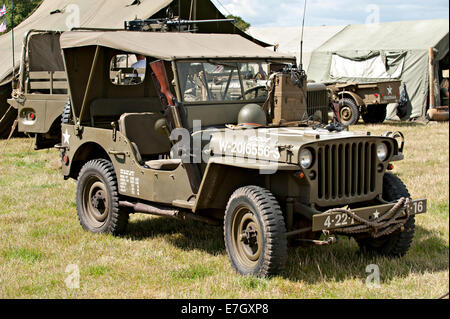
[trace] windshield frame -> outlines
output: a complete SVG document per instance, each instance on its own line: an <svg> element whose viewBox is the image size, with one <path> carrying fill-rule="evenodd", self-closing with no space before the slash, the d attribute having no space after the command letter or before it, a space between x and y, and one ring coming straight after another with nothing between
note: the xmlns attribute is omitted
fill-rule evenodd
<svg viewBox="0 0 450 319"><path fill-rule="evenodd" d="M264 102L265 99L261 98L257 98L245 100L216 100L208 98L208 101L184 101L184 96L182 90L182 85L180 75L180 63L202 63L202 67L204 68L203 63L220 64L222 63L227 64L235 64L238 66L245 63L263 63L269 65L273 63L289 64L294 62L292 60L278 59L260 59L262 58L243 59L239 58L233 59L204 58L202 59L185 59L173 60L172 65L174 73L174 77L177 99L185 105L187 106L192 105L236 104L259 102ZM241 93L243 96L245 92L240 67L236 68L238 74L240 85ZM210 97L210 91L208 85L206 85L208 97Z"/></svg>

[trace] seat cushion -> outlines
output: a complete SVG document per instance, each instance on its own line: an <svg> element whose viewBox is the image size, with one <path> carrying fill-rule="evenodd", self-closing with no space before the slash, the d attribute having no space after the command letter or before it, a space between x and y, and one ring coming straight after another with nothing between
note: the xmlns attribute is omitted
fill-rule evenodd
<svg viewBox="0 0 450 319"><path fill-rule="evenodd" d="M173 170L177 168L181 163L181 159L165 159L161 160L154 160L145 162L145 163L149 168L157 170Z"/></svg>
<svg viewBox="0 0 450 319"><path fill-rule="evenodd" d="M155 123L157 120L163 117L160 113L124 113L119 120L119 129L131 142L135 143L140 154L143 158L153 156L151 155L166 154L170 152L171 144L169 139L167 136L158 134L154 129Z"/></svg>

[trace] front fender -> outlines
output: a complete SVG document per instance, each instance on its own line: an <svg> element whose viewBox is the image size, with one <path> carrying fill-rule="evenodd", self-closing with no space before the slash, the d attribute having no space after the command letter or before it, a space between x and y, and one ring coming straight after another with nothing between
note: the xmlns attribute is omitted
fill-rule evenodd
<svg viewBox="0 0 450 319"><path fill-rule="evenodd" d="M297 165L257 160L250 161L242 158L230 157L217 157L209 160L205 170L193 210L193 212L204 209L217 209L224 210L231 194L238 188L249 185L255 185L265 187L266 177L282 171L295 171L300 169Z"/></svg>

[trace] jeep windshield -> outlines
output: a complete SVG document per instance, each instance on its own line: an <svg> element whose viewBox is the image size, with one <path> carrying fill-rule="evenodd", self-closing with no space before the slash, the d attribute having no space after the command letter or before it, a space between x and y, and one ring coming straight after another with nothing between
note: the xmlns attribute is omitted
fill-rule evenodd
<svg viewBox="0 0 450 319"><path fill-rule="evenodd" d="M234 62L212 61L205 62L199 61L177 62L180 85L180 90L183 102L187 103L213 101L223 102L230 101L255 100L264 101L267 97L266 83L268 79L268 65L265 61L245 62Z"/></svg>

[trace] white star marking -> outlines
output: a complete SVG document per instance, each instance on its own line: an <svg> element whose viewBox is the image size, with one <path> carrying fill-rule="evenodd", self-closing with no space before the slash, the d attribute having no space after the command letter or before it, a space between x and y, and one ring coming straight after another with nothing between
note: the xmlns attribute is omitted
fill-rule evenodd
<svg viewBox="0 0 450 319"><path fill-rule="evenodd" d="M388 94L388 95L392 95L392 88L390 85L388 88L387 86Z"/></svg>
<svg viewBox="0 0 450 319"><path fill-rule="evenodd" d="M70 134L69 134L67 129L66 129L64 134L63 135L63 143L65 143L69 144Z"/></svg>
<svg viewBox="0 0 450 319"><path fill-rule="evenodd" d="M373 214L373 215L376 220L379 216L380 214L381 213L376 210Z"/></svg>

